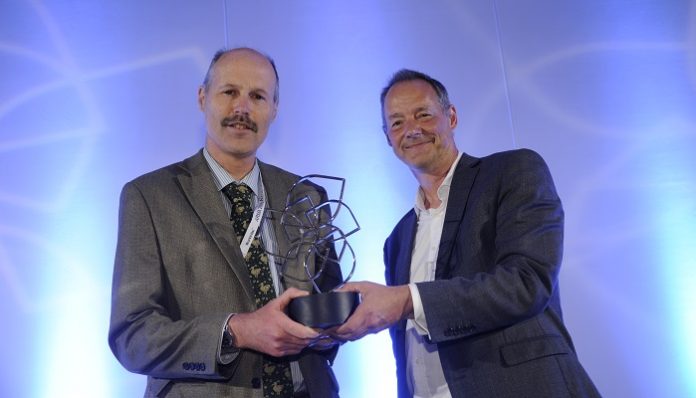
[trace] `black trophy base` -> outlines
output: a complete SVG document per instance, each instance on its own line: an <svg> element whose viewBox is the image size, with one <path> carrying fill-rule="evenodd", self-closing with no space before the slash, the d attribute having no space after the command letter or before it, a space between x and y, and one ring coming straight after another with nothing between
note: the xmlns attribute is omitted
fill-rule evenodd
<svg viewBox="0 0 696 398"><path fill-rule="evenodd" d="M288 313L290 318L299 323L313 328L326 329L343 324L355 310L360 302L360 294L356 292L326 292L300 297L292 299L288 306Z"/></svg>

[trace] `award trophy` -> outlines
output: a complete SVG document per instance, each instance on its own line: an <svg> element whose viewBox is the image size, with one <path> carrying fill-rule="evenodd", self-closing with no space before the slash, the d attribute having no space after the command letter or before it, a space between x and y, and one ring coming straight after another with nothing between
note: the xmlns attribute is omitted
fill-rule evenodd
<svg viewBox="0 0 696 398"><path fill-rule="evenodd" d="M288 253L268 253L274 258L281 277L303 283L312 283L314 294L293 299L288 306L288 314L290 318L309 327L325 329L344 323L360 303L360 295L356 292L338 292L334 291L322 292L316 281L326 272L340 270L342 261L350 264L350 271L341 280L340 286L352 277L355 267L355 253L346 238L361 229L351 210L343 201L343 194L345 179L336 177L312 174L299 179L288 192L285 208L281 210L267 209L274 218L278 217L282 230L289 244ZM315 184L317 180L340 186L338 200L318 196Z"/></svg>

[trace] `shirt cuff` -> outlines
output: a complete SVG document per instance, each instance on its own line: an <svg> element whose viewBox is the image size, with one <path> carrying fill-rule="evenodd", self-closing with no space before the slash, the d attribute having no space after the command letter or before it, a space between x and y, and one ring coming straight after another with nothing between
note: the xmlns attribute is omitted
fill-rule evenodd
<svg viewBox="0 0 696 398"><path fill-rule="evenodd" d="M235 313L231 313L228 317L226 317L221 329L219 342L218 347L218 351L217 360L219 364L223 365L227 365L231 363L236 359L239 354L240 350L230 343L232 343L225 338L226 330L229 321L231 317L235 315Z"/></svg>
<svg viewBox="0 0 696 398"><path fill-rule="evenodd" d="M417 287L415 283L411 283L408 285L410 290L413 307L414 315L413 323L415 327L417 332L421 335L429 335L426 319L420 295Z"/></svg>

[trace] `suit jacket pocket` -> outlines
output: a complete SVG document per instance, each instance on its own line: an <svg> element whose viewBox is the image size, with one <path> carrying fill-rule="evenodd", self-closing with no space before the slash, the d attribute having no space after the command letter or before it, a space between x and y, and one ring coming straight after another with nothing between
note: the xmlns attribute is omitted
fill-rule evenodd
<svg viewBox="0 0 696 398"><path fill-rule="evenodd" d="M520 341L502 346L500 349L503 362L506 366L512 366L536 359L554 355L564 355L569 354L571 350L562 337L557 335L544 335Z"/></svg>

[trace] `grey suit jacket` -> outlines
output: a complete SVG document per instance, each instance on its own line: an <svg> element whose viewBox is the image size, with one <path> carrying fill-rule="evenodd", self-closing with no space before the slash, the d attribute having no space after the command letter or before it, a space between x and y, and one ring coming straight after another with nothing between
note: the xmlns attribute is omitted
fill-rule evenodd
<svg viewBox="0 0 696 398"><path fill-rule="evenodd" d="M113 278L112 307L109 341L113 353L126 369L149 376L145 397L261 397L260 387L262 356L254 351L242 350L238 357L228 365L218 364L217 357L221 342L221 330L230 312L250 312L256 309L247 269L234 231L203 155L199 153L185 160L144 175L126 184L121 195L118 239ZM293 359L298 360L308 391L312 397L338 397L338 386L330 366L336 351L320 352L307 349ZM259 162L270 209L283 209L288 191L299 177L273 166ZM319 284L328 290L341 282L340 271L332 268L325 270ZM278 248L282 254L288 250L288 239L278 223L273 221ZM326 193L316 185L304 184L301 188L316 201ZM294 282L288 278L284 283L310 292L311 284ZM304 275L304 270L288 269L287 274Z"/></svg>
<svg viewBox="0 0 696 398"><path fill-rule="evenodd" d="M539 155L529 150L518 150L494 154L480 159L463 154L456 168L451 186L436 266L436 281L417 284L432 341L436 343L445 377L453 397L480 398L524 398L594 397L600 395L577 359L570 336L563 323L559 296L558 277L562 257L563 211L547 166ZM385 244L386 281L390 285L408 284L412 250L417 226L416 213L411 209L397 225ZM397 366L399 397L410 396L406 385L405 320L390 329Z"/></svg>

